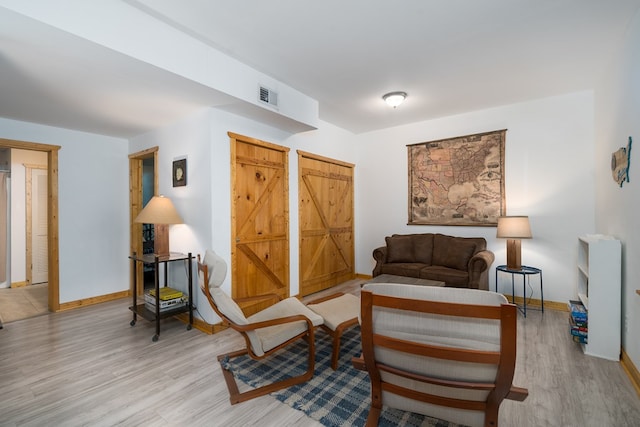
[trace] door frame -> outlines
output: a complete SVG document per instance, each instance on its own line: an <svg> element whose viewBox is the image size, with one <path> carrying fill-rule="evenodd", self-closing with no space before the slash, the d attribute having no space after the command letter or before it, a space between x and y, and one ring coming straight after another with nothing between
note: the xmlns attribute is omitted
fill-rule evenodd
<svg viewBox="0 0 640 427"><path fill-rule="evenodd" d="M142 224L133 222L143 208L143 185L142 181L143 173L143 160L150 158L154 158L154 195L158 195L158 155L159 147L155 146L129 155L130 213L130 253L142 254L143 249L142 232ZM136 269L134 273L133 268L130 272L130 292L137 292L137 296L144 293L144 263L135 263ZM134 274L136 275L137 290L133 290L133 284Z"/></svg>
<svg viewBox="0 0 640 427"><path fill-rule="evenodd" d="M59 208L58 191L58 152L61 148L61 146L31 142L14 140L0 138L0 147L12 148L24 150L47 152L47 184L48 188L47 215L48 237L47 236L48 250L48 305L49 311L56 312L60 310L59 291L59 229L58 212Z"/></svg>

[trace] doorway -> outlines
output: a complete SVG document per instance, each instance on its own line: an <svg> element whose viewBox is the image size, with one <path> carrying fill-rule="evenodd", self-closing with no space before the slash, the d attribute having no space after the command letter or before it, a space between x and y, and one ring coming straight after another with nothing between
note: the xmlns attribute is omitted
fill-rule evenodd
<svg viewBox="0 0 640 427"><path fill-rule="evenodd" d="M59 296L59 244L58 201L58 153L60 146L5 139L0 138L0 148L16 149L46 153L47 158L46 175L46 186L47 190L46 211L47 233L46 241L47 247L47 305L49 311L55 312L60 309Z"/></svg>
<svg viewBox="0 0 640 427"><path fill-rule="evenodd" d="M152 147L152 148L135 153L129 155L130 187L130 253L142 254L150 249L153 250L153 229L134 221L147 202L157 193L158 187L158 176L157 172L158 158L158 147ZM135 263L135 272L132 267L130 282L130 288L132 292L137 292L137 295L143 295L145 286L145 268L144 263ZM134 273L136 276L137 289L133 290L133 277Z"/></svg>
<svg viewBox="0 0 640 427"><path fill-rule="evenodd" d="M34 285L47 283L48 267L47 252L47 235L48 235L46 203L48 194L46 185L47 177L46 165L37 165L25 164L25 193L26 253L26 264L25 268L27 285Z"/></svg>

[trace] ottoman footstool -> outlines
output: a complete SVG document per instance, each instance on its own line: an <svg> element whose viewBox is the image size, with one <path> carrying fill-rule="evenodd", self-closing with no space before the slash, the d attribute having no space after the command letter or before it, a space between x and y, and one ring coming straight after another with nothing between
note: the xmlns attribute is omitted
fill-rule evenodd
<svg viewBox="0 0 640 427"><path fill-rule="evenodd" d="M358 324L358 317L360 310L360 300L357 296L350 294L344 294L340 293L318 300L312 301L306 306L324 319L324 324L320 326L333 338L331 368L336 371L339 357L341 337L344 331L348 328Z"/></svg>

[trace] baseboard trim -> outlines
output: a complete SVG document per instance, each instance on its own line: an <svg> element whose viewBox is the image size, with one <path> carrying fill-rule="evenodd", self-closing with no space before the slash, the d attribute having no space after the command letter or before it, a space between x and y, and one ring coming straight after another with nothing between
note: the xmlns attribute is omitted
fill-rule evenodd
<svg viewBox="0 0 640 427"><path fill-rule="evenodd" d="M78 308L102 303L116 300L128 297L130 297L130 291L122 291L114 293L85 299L67 302L59 304L59 308L57 312L70 310Z"/></svg>
<svg viewBox="0 0 640 427"><path fill-rule="evenodd" d="M130 291L122 291L116 293L95 297L63 303L61 303L58 311L66 311L116 300L124 298L130 298L131 296ZM194 317L192 326L200 331L210 335L220 332L228 328L229 327L221 323L215 324L210 324L203 320ZM182 313L173 317L188 325L189 317L188 313Z"/></svg>
<svg viewBox="0 0 640 427"><path fill-rule="evenodd" d="M552 310L568 312L568 307L566 302L544 301L544 309L552 309ZM538 299L527 298L527 306L539 309L542 307L542 302ZM516 295L515 300L515 304L522 305L524 304L524 298ZM512 295L508 294L503 294L510 302L514 302Z"/></svg>
<svg viewBox="0 0 640 427"><path fill-rule="evenodd" d="M209 335L215 334L227 329L229 327L221 323L214 324L210 324L204 320L194 317L192 326L196 329ZM173 317L186 324L189 322L189 317L188 313L182 313Z"/></svg>
<svg viewBox="0 0 640 427"><path fill-rule="evenodd" d="M621 358L620 362L624 370L627 374L639 397L640 397L640 372L629 357L623 347L621 350Z"/></svg>
<svg viewBox="0 0 640 427"><path fill-rule="evenodd" d="M28 283L27 281L21 281L19 282L14 282L10 284L10 287L13 288L25 287L29 284Z"/></svg>

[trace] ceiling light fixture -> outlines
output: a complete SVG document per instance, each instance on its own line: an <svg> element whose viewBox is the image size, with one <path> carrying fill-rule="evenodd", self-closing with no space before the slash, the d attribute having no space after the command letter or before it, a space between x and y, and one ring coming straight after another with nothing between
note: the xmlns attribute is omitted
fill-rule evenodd
<svg viewBox="0 0 640 427"><path fill-rule="evenodd" d="M398 91L394 91L396 92L391 92L386 94L382 96L382 99L390 106L394 108L398 106L403 103L407 96L407 92Z"/></svg>

